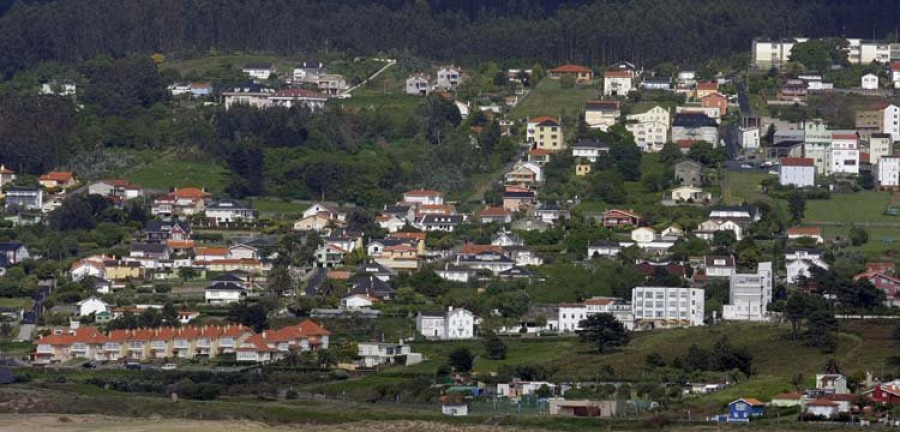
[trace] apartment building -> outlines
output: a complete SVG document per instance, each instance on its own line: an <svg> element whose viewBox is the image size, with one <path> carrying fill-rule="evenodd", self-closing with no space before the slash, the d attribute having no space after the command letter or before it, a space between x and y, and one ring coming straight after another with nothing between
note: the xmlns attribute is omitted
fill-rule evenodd
<svg viewBox="0 0 900 432"><path fill-rule="evenodd" d="M32 365L50 365L77 359L96 361L137 361L173 358L183 359L204 358L214 358L223 354L236 353L237 361L260 362L275 360L282 358L293 349L305 351L327 348L329 332L311 320L306 320L297 325L255 334L247 327L240 325L169 327L150 329L116 330L105 333L95 327L74 325L70 328L53 330L51 335L40 337L36 342L36 350L31 355Z"/></svg>
<svg viewBox="0 0 900 432"><path fill-rule="evenodd" d="M771 262L760 262L756 273L744 274L740 273L732 275L730 282L730 289L729 304L723 307L723 320L763 321L767 319L767 306L772 301L773 281L773 267Z"/></svg>
<svg viewBox="0 0 900 432"><path fill-rule="evenodd" d="M635 287L632 292L632 304L636 329L670 328L696 326L703 325L704 317L704 290L695 288L667 287Z"/></svg>

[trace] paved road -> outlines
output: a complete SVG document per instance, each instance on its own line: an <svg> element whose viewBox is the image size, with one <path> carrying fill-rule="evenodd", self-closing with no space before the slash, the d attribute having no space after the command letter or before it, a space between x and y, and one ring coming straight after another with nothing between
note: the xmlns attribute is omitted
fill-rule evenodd
<svg viewBox="0 0 900 432"><path fill-rule="evenodd" d="M16 341L25 342L32 340L32 335L35 329L35 324L20 324L19 331L17 336Z"/></svg>
<svg viewBox="0 0 900 432"><path fill-rule="evenodd" d="M387 64L383 67L377 71L371 76L367 78L357 85L349 89L342 93L348 95L356 89L365 85L386 70L398 62L395 60L389 60Z"/></svg>
<svg viewBox="0 0 900 432"><path fill-rule="evenodd" d="M735 81L735 86L737 91L738 99L738 103L742 112L746 116L753 116L753 112L749 100L749 98L746 92L746 84L742 81Z"/></svg>

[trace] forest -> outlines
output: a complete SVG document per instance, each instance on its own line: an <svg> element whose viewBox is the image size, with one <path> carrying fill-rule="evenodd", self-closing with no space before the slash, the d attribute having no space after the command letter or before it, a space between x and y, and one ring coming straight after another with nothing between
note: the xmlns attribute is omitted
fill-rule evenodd
<svg viewBox="0 0 900 432"><path fill-rule="evenodd" d="M118 57L159 52L187 57L217 52L249 51L291 55L311 55L323 51L339 51L361 55L404 50L418 56L470 65L488 61L523 64L572 62L595 65L624 60L650 66L665 62L683 63L700 62L714 56L722 59L749 49L751 39L758 36L782 37L791 35L896 38L900 4L892 0L657 0L550 1L546 0L345 0L338 2L319 0L20 0L7 9L9 1L0 3L0 47L3 53L0 69L8 76L44 61L80 61L103 55Z"/></svg>

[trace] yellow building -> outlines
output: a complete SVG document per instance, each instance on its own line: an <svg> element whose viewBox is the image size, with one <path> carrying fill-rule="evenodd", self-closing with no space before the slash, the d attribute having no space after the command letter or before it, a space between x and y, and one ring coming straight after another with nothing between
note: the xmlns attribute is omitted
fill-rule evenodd
<svg viewBox="0 0 900 432"><path fill-rule="evenodd" d="M576 176L584 176L588 175L591 171L592 166L589 162L585 161L579 161L576 165Z"/></svg>
<svg viewBox="0 0 900 432"><path fill-rule="evenodd" d="M557 152L564 149L564 134L559 120L548 116L544 116L528 120L527 136L528 140L532 143L534 148L553 152Z"/></svg>

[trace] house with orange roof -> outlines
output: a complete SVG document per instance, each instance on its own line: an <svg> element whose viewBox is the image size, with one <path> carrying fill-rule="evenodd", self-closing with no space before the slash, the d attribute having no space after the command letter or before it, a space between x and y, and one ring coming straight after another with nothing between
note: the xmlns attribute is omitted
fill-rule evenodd
<svg viewBox="0 0 900 432"><path fill-rule="evenodd" d="M824 239L822 236L822 232L821 227L792 227L787 229L788 240L792 240L804 238L810 238L814 239L818 243L824 243Z"/></svg>
<svg viewBox="0 0 900 432"><path fill-rule="evenodd" d="M389 269L396 271L413 271L418 270L421 264L419 248L405 243L386 246L378 253L372 256L373 260L377 263Z"/></svg>
<svg viewBox="0 0 900 432"><path fill-rule="evenodd" d="M45 189L58 188L65 189L73 186L77 183L75 173L73 172L67 172L53 171L39 177L39 181L42 187L47 188Z"/></svg>
<svg viewBox="0 0 900 432"><path fill-rule="evenodd" d="M17 177L15 171L8 168L4 165L0 163L0 188L7 184L13 182Z"/></svg>
<svg viewBox="0 0 900 432"><path fill-rule="evenodd" d="M698 82L696 85L693 96L694 98L699 100L703 98L708 95L718 93L719 89L718 83L714 81L710 82Z"/></svg>
<svg viewBox="0 0 900 432"><path fill-rule="evenodd" d="M350 252L336 245L326 243L315 251L314 255L317 266L324 268L331 268L339 266L341 264L344 256Z"/></svg>
<svg viewBox="0 0 900 432"><path fill-rule="evenodd" d="M203 189L192 187L176 188L173 192L157 197L151 205L151 214L155 216L161 216L165 217L180 216L186 217L204 212L211 195Z"/></svg>
<svg viewBox="0 0 900 432"><path fill-rule="evenodd" d="M593 73L591 69L585 66L579 65L568 64L554 68L549 71L549 77L552 79L561 79L565 77L572 77L576 83L583 84L590 84L593 79Z"/></svg>
<svg viewBox="0 0 900 432"><path fill-rule="evenodd" d="M229 249L226 247L195 247L195 260L202 261L208 261L221 260L229 258Z"/></svg>
<svg viewBox="0 0 900 432"><path fill-rule="evenodd" d="M483 224L495 223L495 222L504 224L511 223L512 219L512 215L511 212L501 206L491 207L492 206L487 206L478 212L477 219Z"/></svg>
<svg viewBox="0 0 900 432"><path fill-rule="evenodd" d="M54 329L49 336L41 336L35 341L36 349L31 355L32 365L43 365L56 364L78 359L97 361L111 361L174 358L191 359L199 357L214 358L223 354L235 352L236 347L253 334L250 329L241 325L228 324L217 326L201 326L146 328L114 330L104 334L94 327L74 325L67 329Z"/></svg>
<svg viewBox="0 0 900 432"><path fill-rule="evenodd" d="M815 184L815 160L811 158L791 157L781 158L779 168L779 184L786 186L791 185L797 187L813 187Z"/></svg>
<svg viewBox="0 0 900 432"><path fill-rule="evenodd" d="M328 348L330 332L315 322L307 319L297 325L275 330L266 330L245 339L236 349L236 360L240 362L253 362L258 363L274 361L286 358L292 351L307 352L314 352Z"/></svg>
<svg viewBox="0 0 900 432"><path fill-rule="evenodd" d="M553 152L546 149L533 148L528 151L527 161L538 164L544 164L548 163Z"/></svg>

